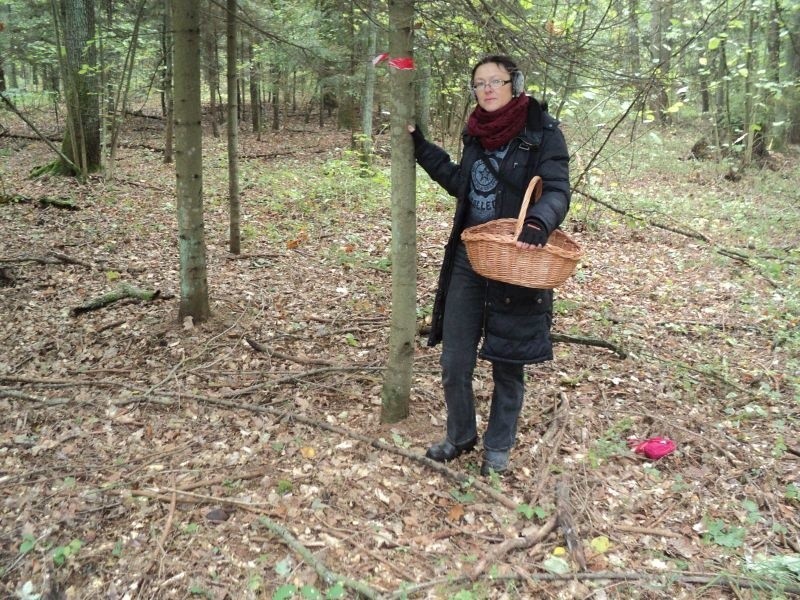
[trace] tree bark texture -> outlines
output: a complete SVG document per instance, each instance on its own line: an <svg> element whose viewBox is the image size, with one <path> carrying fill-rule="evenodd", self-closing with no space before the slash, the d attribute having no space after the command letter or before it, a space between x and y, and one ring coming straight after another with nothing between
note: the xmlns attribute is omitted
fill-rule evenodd
<svg viewBox="0 0 800 600"><path fill-rule="evenodd" d="M788 51L789 77L796 81L800 80L800 40L800 11L796 11L793 18L790 37L791 41L788 45ZM800 85L795 85L793 90L790 91L791 102L789 102L790 110L789 118L790 125L787 137L790 144L800 144Z"/></svg>
<svg viewBox="0 0 800 600"><path fill-rule="evenodd" d="M240 209L239 186L238 153L238 88L237 65L237 26L236 22L237 0L227 0L226 24L227 72L227 97L228 104L227 121L228 163L229 187L229 249L232 254L240 254Z"/></svg>
<svg viewBox="0 0 800 600"><path fill-rule="evenodd" d="M180 300L179 319L191 316L197 323L206 320L209 315L209 309L203 212L201 102L200 77L200 24L198 3L193 0L172 0L174 36L174 117L176 184L179 236L180 272Z"/></svg>
<svg viewBox="0 0 800 600"><path fill-rule="evenodd" d="M67 91L66 97L69 123L62 146L62 153L85 173L97 170L101 164L101 145L98 79L96 75L97 59L97 52L95 44L95 23L94 0L61 0L60 7L65 47L64 62ZM64 168L69 170L69 165L63 164Z"/></svg>
<svg viewBox="0 0 800 600"><path fill-rule="evenodd" d="M165 130L164 163L169 164L173 163L173 143L174 139L173 128L173 115L174 111L173 92L173 48L172 15L171 0L164 0L164 27L162 43L165 65L163 83L163 106L165 121Z"/></svg>
<svg viewBox="0 0 800 600"><path fill-rule="evenodd" d="M389 346L389 358L383 386L381 421L389 423L397 422L408 416L415 338L416 294L416 210L415 197L416 177L413 144L406 127L414 122L414 69L402 70L390 66L392 107L391 135L392 273L392 309ZM414 0L389 0L390 54L392 59L412 57Z"/></svg>

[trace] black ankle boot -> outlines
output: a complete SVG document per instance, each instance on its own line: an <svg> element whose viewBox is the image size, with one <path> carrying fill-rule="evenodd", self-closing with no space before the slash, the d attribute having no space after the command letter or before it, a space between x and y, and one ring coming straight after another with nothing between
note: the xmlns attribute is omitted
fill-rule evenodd
<svg viewBox="0 0 800 600"><path fill-rule="evenodd" d="M477 442L477 436L464 444L455 445L446 440L429 447L425 456L437 462L445 462L453 460L462 454L469 452L474 448Z"/></svg>
<svg viewBox="0 0 800 600"><path fill-rule="evenodd" d="M480 471L482 476L488 476L492 472L499 474L507 472L509 467L509 451L494 451L486 450L484 453L484 457Z"/></svg>

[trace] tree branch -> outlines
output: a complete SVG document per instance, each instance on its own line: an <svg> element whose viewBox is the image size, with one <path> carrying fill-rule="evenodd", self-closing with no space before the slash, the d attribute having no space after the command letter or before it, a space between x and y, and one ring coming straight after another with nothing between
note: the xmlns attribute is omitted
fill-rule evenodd
<svg viewBox="0 0 800 600"><path fill-rule="evenodd" d="M366 598L375 599L379 598L379 593L366 584L332 572L304 546L287 529L263 515L258 521L273 533L279 537L309 565L313 568L326 584L332 585L338 582Z"/></svg>
<svg viewBox="0 0 800 600"><path fill-rule="evenodd" d="M630 219L645 223L650 226L681 235L693 239L701 241L712 247L714 252L731 259L738 261L757 273L766 280L768 284L775 288L779 287L778 283L770 278L756 265L751 262L752 257L743 252L717 246L710 238L703 234L694 230L679 228L634 214L626 210L617 207L590 194L579 189L575 189L574 192L580 194L588 199Z"/></svg>
<svg viewBox="0 0 800 600"><path fill-rule="evenodd" d="M117 289L107 293L71 310L71 314L74 316L87 312L99 309L126 298L131 298L144 301L153 301L157 299L168 299L172 297L171 295L164 295L158 290L152 291L142 290L128 284L123 284Z"/></svg>
<svg viewBox="0 0 800 600"><path fill-rule="evenodd" d="M60 159L76 173L80 173L80 169L55 146L47 137L40 133L36 126L23 115L6 96L4 93L0 92L0 98L17 116L31 128L37 135L43 141L58 155Z"/></svg>

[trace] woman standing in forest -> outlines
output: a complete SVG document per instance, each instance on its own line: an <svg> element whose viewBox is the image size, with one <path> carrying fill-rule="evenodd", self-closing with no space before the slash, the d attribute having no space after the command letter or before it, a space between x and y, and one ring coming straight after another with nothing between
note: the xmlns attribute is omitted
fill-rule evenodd
<svg viewBox="0 0 800 600"><path fill-rule="evenodd" d="M543 191L540 200L529 207L516 245L523 250L545 246L548 236L565 219L570 203L569 158L566 143L557 123L536 100L524 94L524 76L510 57L494 55L481 59L472 70L471 91L478 104L469 117L463 138L462 161L456 164L442 148L426 140L419 129L409 125L418 164L457 201L453 228L446 249L433 311L429 346L444 342L440 361L447 414L446 439L429 447L425 456L439 462L449 461L474 448L478 439L472 380L477 357L491 361L494 386L488 424L484 437L483 475L508 470L510 450L514 444L524 396L524 365L552 360L551 328L553 295L551 290L531 289L486 279L473 271L460 236L464 229L493 219L518 217L527 184L536 174L543 179Z"/></svg>

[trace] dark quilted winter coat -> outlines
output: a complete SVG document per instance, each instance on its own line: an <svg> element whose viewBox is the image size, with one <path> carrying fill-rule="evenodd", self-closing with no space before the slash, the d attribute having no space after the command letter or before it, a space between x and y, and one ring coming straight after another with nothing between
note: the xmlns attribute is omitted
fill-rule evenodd
<svg viewBox="0 0 800 600"><path fill-rule="evenodd" d="M570 201L569 170L569 156L564 138L555 119L541 109L540 104L531 98L526 127L510 143L509 149L499 168L500 182L496 199L496 218L517 218L527 184L537 174L543 179L543 192L539 201L528 208L528 215L535 216L544 224L549 234L561 224L567 213ZM541 362L552 359L551 329L553 298L552 290L533 289L487 280L486 306L483 343L479 355L485 359L526 364ZM477 138L465 135L461 163L455 163L445 151L433 143L425 141L418 145L415 152L416 160L430 176L457 200L453 226L446 248L433 309L432 324L428 345L433 346L441 341L445 302L455 254L469 212L468 189L472 164L484 154Z"/></svg>

